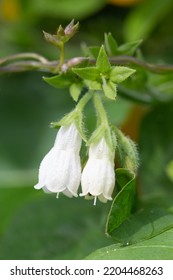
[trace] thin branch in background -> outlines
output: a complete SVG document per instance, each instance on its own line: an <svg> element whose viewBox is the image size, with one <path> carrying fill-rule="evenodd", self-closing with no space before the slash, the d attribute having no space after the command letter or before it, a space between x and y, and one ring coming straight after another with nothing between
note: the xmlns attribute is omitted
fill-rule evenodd
<svg viewBox="0 0 173 280"><path fill-rule="evenodd" d="M49 61L46 58L36 53L18 53L20 54L16 54L5 57L0 59L0 65L6 63L7 63L12 60L23 59L34 59L39 61L43 63L47 63Z"/></svg>
<svg viewBox="0 0 173 280"><path fill-rule="evenodd" d="M50 72L51 73L55 73L56 68L59 62L58 60L54 61L50 61L44 57L38 54L34 53L20 53L22 54L17 54L5 57L0 59L0 72L3 73L30 71L34 70ZM173 65L166 65L152 64L138 59L134 57L128 56L117 56L112 58L111 56L110 61L112 65L126 65L137 66L147 70L154 73L161 74L173 73ZM66 61L61 67L62 72L66 72L70 68L80 64L81 62L86 61L91 65L95 64L96 60L94 59L89 59L85 57L76 57ZM15 60L22 60L17 62L10 62Z"/></svg>

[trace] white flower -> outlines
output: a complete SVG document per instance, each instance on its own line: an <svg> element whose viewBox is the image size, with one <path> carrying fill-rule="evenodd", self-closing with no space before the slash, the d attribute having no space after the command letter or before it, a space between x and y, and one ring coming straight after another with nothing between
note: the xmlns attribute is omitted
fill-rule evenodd
<svg viewBox="0 0 173 280"><path fill-rule="evenodd" d="M40 165L39 172L39 180L38 184L33 188L38 189L42 189L46 192L50 192L57 193L57 196L61 192L70 197L77 196L77 191L80 183L81 175L81 166L79 153L81 145L82 140L74 124L66 126L62 126L59 130L56 137L55 143L53 147L43 159Z"/></svg>
<svg viewBox="0 0 173 280"><path fill-rule="evenodd" d="M95 143L91 144L90 148L89 149L89 158L83 171L81 179L82 192L81 196L85 196L90 197L88 196L95 197L94 202L95 205L96 203L97 196L101 202L107 202L107 200L112 200L111 196L114 188L115 183L114 160L114 152L111 152L111 151L106 142L104 138L102 138L99 142L95 144Z"/></svg>

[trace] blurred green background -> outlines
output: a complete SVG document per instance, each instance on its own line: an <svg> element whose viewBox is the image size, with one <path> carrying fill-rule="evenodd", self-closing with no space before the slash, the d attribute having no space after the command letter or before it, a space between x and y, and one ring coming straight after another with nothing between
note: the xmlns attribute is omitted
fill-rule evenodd
<svg viewBox="0 0 173 280"><path fill-rule="evenodd" d="M110 204L93 206L91 201L85 201L81 198L73 199L62 197L57 201L53 196L34 191L33 186L37 181L38 168L41 160L51 147L57 131L49 128L50 122L57 120L74 107L74 103L67 90L59 90L52 88L43 81L42 77L49 74L36 72L31 72L12 74L0 74L0 259L73 259L82 258L96 249L113 243L104 234L104 225ZM42 30L54 33L59 24L66 25L73 18L80 21L80 29L76 36L72 39L66 48L66 58L82 55L81 44L85 42L89 45L99 45L104 42L104 32L111 32L120 44L131 40L143 39L141 50L146 60L155 63L164 63L173 64L173 47L172 24L173 0L145 0L141 1L105 0L90 0L86 1L76 0L0 0L0 57L23 52L34 52L39 53L51 60L58 59L58 51L44 41ZM173 191L171 179L166 171L166 167L173 158L173 133L171 129L171 122L173 118L173 104L159 104L155 107L136 104L119 97L116 104L107 103L108 116L113 123L120 126L126 134L138 143L141 157L141 163L139 173L139 193L146 195L169 196ZM93 110L90 105L86 110L88 130L93 128L95 116Z"/></svg>

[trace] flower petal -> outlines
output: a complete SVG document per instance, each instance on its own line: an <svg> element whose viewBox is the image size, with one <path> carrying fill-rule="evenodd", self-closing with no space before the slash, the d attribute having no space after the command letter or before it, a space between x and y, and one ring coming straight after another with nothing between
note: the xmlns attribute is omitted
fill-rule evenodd
<svg viewBox="0 0 173 280"><path fill-rule="evenodd" d="M57 134L54 146L58 147L57 148L62 150L73 149L78 153L80 149L82 140L76 127L73 123L67 126L62 126L59 130Z"/></svg>
<svg viewBox="0 0 173 280"><path fill-rule="evenodd" d="M114 161L110 159L110 149L107 144L104 138L103 138L96 144L91 144L90 148L89 149L89 158L85 167L82 173L81 181L82 193L79 195L84 196L91 195L92 197L96 197L98 196L100 201L105 202L108 200L112 200L111 196L115 185Z"/></svg>
<svg viewBox="0 0 173 280"><path fill-rule="evenodd" d="M94 157L99 159L100 158L105 158L103 157L109 158L110 154L110 150L105 140L105 138L101 138L101 140L97 143L92 143L89 150L89 157Z"/></svg>

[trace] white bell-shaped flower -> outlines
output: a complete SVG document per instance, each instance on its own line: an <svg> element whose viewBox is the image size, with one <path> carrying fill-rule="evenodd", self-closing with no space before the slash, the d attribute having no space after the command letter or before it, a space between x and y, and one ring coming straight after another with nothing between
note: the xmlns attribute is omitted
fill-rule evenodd
<svg viewBox="0 0 173 280"><path fill-rule="evenodd" d="M62 126L59 130L56 137L55 143L53 147L43 159L40 165L39 172L39 181L37 185L35 185L35 189L42 189L47 193L51 192L59 194L61 192L70 197L77 196L77 191L80 184L81 174L81 166L79 153L81 145L82 140L75 125L71 124L67 126Z"/></svg>
<svg viewBox="0 0 173 280"><path fill-rule="evenodd" d="M89 158L86 164L82 173L81 182L82 191L81 196L92 197L90 198L94 197L94 204L96 204L96 202L97 196L101 202L107 202L107 200L112 200L111 196L115 185L114 159L114 151L112 152L110 148L108 146L106 142L104 137L97 143L92 143L89 148Z"/></svg>

